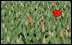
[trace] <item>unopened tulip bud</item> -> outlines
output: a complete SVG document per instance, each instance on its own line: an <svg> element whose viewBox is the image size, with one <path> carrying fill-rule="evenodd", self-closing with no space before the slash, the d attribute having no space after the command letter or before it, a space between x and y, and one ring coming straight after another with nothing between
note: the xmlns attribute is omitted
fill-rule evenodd
<svg viewBox="0 0 72 45"><path fill-rule="evenodd" d="M12 25L14 21L13 22L13 18L11 21Z"/></svg>
<svg viewBox="0 0 72 45"><path fill-rule="evenodd" d="M61 37L63 37L63 29L61 29L60 36Z"/></svg>
<svg viewBox="0 0 72 45"><path fill-rule="evenodd" d="M68 37L68 31L66 29L66 37Z"/></svg>
<svg viewBox="0 0 72 45"><path fill-rule="evenodd" d="M11 42L10 41L10 39L8 35L7 37L7 43Z"/></svg>
<svg viewBox="0 0 72 45"><path fill-rule="evenodd" d="M18 18L18 13L16 11L16 18Z"/></svg>
<svg viewBox="0 0 72 45"><path fill-rule="evenodd" d="M64 10L66 7L66 3L64 6Z"/></svg>
<svg viewBox="0 0 72 45"><path fill-rule="evenodd" d="M67 30L69 30L69 23L67 26Z"/></svg>
<svg viewBox="0 0 72 45"><path fill-rule="evenodd" d="M57 6L55 6L55 9L57 9Z"/></svg>
<svg viewBox="0 0 72 45"><path fill-rule="evenodd" d="M33 10L32 6L31 9L32 10Z"/></svg>
<svg viewBox="0 0 72 45"><path fill-rule="evenodd" d="M45 13L45 20L47 20L47 10Z"/></svg>
<svg viewBox="0 0 72 45"><path fill-rule="evenodd" d="M25 25L28 25L28 20L26 20Z"/></svg>
<svg viewBox="0 0 72 45"><path fill-rule="evenodd" d="M7 10L7 5L5 7Z"/></svg>
<svg viewBox="0 0 72 45"><path fill-rule="evenodd" d="M9 15L10 17L11 13L9 10Z"/></svg>
<svg viewBox="0 0 72 45"><path fill-rule="evenodd" d="M12 5L12 7L12 12L14 9Z"/></svg>
<svg viewBox="0 0 72 45"><path fill-rule="evenodd" d="M5 26L5 33L7 33L7 28Z"/></svg>
<svg viewBox="0 0 72 45"><path fill-rule="evenodd" d="M43 7L42 10L43 11L44 11Z"/></svg>
<svg viewBox="0 0 72 45"><path fill-rule="evenodd" d="M63 1L62 2L63 4Z"/></svg>
<svg viewBox="0 0 72 45"><path fill-rule="evenodd" d="M31 16L29 15L31 14L27 13L27 17Z"/></svg>
<svg viewBox="0 0 72 45"><path fill-rule="evenodd" d="M54 35L53 31L51 34L52 38Z"/></svg>
<svg viewBox="0 0 72 45"><path fill-rule="evenodd" d="M39 21L37 23L39 26Z"/></svg>
<svg viewBox="0 0 72 45"><path fill-rule="evenodd" d="M4 29L5 25L5 24L3 23L2 25Z"/></svg>
<svg viewBox="0 0 72 45"><path fill-rule="evenodd" d="M27 7L27 4L24 5Z"/></svg>
<svg viewBox="0 0 72 45"><path fill-rule="evenodd" d="M64 17L64 13L62 13L63 18Z"/></svg>
<svg viewBox="0 0 72 45"><path fill-rule="evenodd" d="M24 6L22 5L24 4L20 3L21 6Z"/></svg>
<svg viewBox="0 0 72 45"><path fill-rule="evenodd" d="M32 23L32 17L30 17L29 20L30 23Z"/></svg>
<svg viewBox="0 0 72 45"><path fill-rule="evenodd" d="M44 22L41 23L42 30L43 34L45 31L44 26Z"/></svg>
<svg viewBox="0 0 72 45"><path fill-rule="evenodd" d="M12 4L14 1L11 1Z"/></svg>
<svg viewBox="0 0 72 45"><path fill-rule="evenodd" d="M42 16L42 21L44 18L44 16Z"/></svg>
<svg viewBox="0 0 72 45"><path fill-rule="evenodd" d="M52 0L52 6L54 6L54 2Z"/></svg>
<svg viewBox="0 0 72 45"><path fill-rule="evenodd" d="M69 32L69 37L71 37L71 32Z"/></svg>
<svg viewBox="0 0 72 45"><path fill-rule="evenodd" d="M19 37L16 41L17 44L19 44Z"/></svg>

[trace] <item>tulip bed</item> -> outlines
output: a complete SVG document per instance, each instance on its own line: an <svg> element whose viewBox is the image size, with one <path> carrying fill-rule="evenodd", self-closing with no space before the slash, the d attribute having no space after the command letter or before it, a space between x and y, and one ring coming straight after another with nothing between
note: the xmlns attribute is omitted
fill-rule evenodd
<svg viewBox="0 0 72 45"><path fill-rule="evenodd" d="M71 2L69 1L1 1L1 44L71 44ZM61 12L61 16L57 17L54 17L53 12L53 10L56 10L54 9L62 11Z"/></svg>

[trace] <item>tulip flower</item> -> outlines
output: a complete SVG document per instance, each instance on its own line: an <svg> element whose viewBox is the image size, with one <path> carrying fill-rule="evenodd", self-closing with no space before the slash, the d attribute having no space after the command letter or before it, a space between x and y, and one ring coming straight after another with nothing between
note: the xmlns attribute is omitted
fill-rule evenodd
<svg viewBox="0 0 72 45"><path fill-rule="evenodd" d="M57 10L53 10L53 14L56 18L57 17L61 16L61 11Z"/></svg>
<svg viewBox="0 0 72 45"><path fill-rule="evenodd" d="M44 22L41 22L42 31L44 34L45 31L44 26Z"/></svg>
<svg viewBox="0 0 72 45"><path fill-rule="evenodd" d="M29 20L30 23L32 23L32 17L30 17Z"/></svg>

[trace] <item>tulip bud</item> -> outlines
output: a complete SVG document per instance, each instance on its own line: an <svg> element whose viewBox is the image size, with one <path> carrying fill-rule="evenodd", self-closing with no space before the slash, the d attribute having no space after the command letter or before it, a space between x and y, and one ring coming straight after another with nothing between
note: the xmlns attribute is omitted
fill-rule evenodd
<svg viewBox="0 0 72 45"><path fill-rule="evenodd" d="M63 4L63 1L62 2Z"/></svg>
<svg viewBox="0 0 72 45"><path fill-rule="evenodd" d="M44 26L44 22L41 23L42 30L43 34L45 31Z"/></svg>
<svg viewBox="0 0 72 45"><path fill-rule="evenodd" d="M11 21L12 25L13 23L13 18Z"/></svg>
<svg viewBox="0 0 72 45"><path fill-rule="evenodd" d="M66 3L64 6L64 10L66 7Z"/></svg>
<svg viewBox="0 0 72 45"><path fill-rule="evenodd" d="M49 35L51 38L51 31L49 31Z"/></svg>
<svg viewBox="0 0 72 45"><path fill-rule="evenodd" d="M43 11L44 11L43 7L42 10Z"/></svg>
<svg viewBox="0 0 72 45"><path fill-rule="evenodd" d="M42 16L42 21L44 18L44 16Z"/></svg>
<svg viewBox="0 0 72 45"><path fill-rule="evenodd" d="M3 23L2 25L4 29L5 25L5 24Z"/></svg>
<svg viewBox="0 0 72 45"><path fill-rule="evenodd" d="M28 13L27 16L28 17L31 15Z"/></svg>
<svg viewBox="0 0 72 45"><path fill-rule="evenodd" d="M45 18L47 21L47 10L45 13Z"/></svg>
<svg viewBox="0 0 72 45"><path fill-rule="evenodd" d="M61 37L63 37L63 29L61 29L60 36Z"/></svg>
<svg viewBox="0 0 72 45"><path fill-rule="evenodd" d="M71 32L69 32L69 37L71 37Z"/></svg>
<svg viewBox="0 0 72 45"><path fill-rule="evenodd" d="M7 28L5 26L5 33L7 33Z"/></svg>
<svg viewBox="0 0 72 45"><path fill-rule="evenodd" d="M16 44L19 44L19 37L16 41Z"/></svg>
<svg viewBox="0 0 72 45"><path fill-rule="evenodd" d="M21 3L21 1L18 2Z"/></svg>
<svg viewBox="0 0 72 45"><path fill-rule="evenodd" d="M11 7L12 11L14 10L13 6Z"/></svg>
<svg viewBox="0 0 72 45"><path fill-rule="evenodd" d="M27 7L27 4L24 5Z"/></svg>
<svg viewBox="0 0 72 45"><path fill-rule="evenodd" d="M22 2L21 1L20 5L23 6Z"/></svg>
<svg viewBox="0 0 72 45"><path fill-rule="evenodd" d="M32 6L31 9L32 10L33 10Z"/></svg>
<svg viewBox="0 0 72 45"><path fill-rule="evenodd" d="M68 31L66 29L66 37L68 37Z"/></svg>
<svg viewBox="0 0 72 45"><path fill-rule="evenodd" d="M16 18L18 18L18 13L16 11Z"/></svg>
<svg viewBox="0 0 72 45"><path fill-rule="evenodd" d="M52 6L54 6L54 2L52 0Z"/></svg>
<svg viewBox="0 0 72 45"><path fill-rule="evenodd" d="M28 20L26 20L25 25L28 25Z"/></svg>
<svg viewBox="0 0 72 45"><path fill-rule="evenodd" d="M39 26L39 21L37 23Z"/></svg>
<svg viewBox="0 0 72 45"><path fill-rule="evenodd" d="M10 41L10 39L7 35L7 43L11 42Z"/></svg>
<svg viewBox="0 0 72 45"><path fill-rule="evenodd" d="M51 34L52 38L54 35L53 31Z"/></svg>
<svg viewBox="0 0 72 45"><path fill-rule="evenodd" d="M14 1L11 1L12 4Z"/></svg>
<svg viewBox="0 0 72 45"><path fill-rule="evenodd" d="M30 17L29 20L30 23L32 23L32 17Z"/></svg>
<svg viewBox="0 0 72 45"><path fill-rule="evenodd" d="M64 17L64 13L62 13L63 18Z"/></svg>
<svg viewBox="0 0 72 45"><path fill-rule="evenodd" d="M7 5L5 7L7 10Z"/></svg>
<svg viewBox="0 0 72 45"><path fill-rule="evenodd" d="M57 9L57 6L55 6L55 9Z"/></svg>
<svg viewBox="0 0 72 45"><path fill-rule="evenodd" d="M49 13L48 14L49 16Z"/></svg>
<svg viewBox="0 0 72 45"><path fill-rule="evenodd" d="M69 30L69 23L67 26L67 30Z"/></svg>
<svg viewBox="0 0 72 45"><path fill-rule="evenodd" d="M47 15L47 11L45 11L45 15Z"/></svg>

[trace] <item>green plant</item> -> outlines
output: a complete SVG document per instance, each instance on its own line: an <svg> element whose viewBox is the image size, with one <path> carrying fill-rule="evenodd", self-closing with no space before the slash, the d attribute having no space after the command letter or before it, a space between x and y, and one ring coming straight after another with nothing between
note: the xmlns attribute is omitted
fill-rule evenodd
<svg viewBox="0 0 72 45"><path fill-rule="evenodd" d="M1 1L1 44L42 44L42 40L45 44L71 44L71 2L69 1ZM55 9L60 10L61 12L61 16L57 18L60 20L56 20L55 17L54 18L52 11ZM42 35L42 29L41 24L42 20L44 23L44 32ZM32 17L32 21L33 22L29 23L29 18ZM62 28L63 32L62 32L61 31ZM61 36L61 33L62 33L62 35L64 36Z"/></svg>

